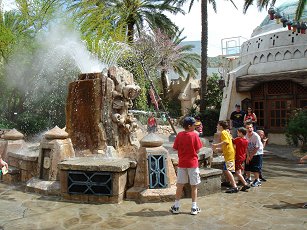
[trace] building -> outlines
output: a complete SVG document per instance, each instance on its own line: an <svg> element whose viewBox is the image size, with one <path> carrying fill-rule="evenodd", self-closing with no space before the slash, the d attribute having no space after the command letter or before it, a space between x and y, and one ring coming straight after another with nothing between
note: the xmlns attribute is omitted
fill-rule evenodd
<svg viewBox="0 0 307 230"><path fill-rule="evenodd" d="M284 129L290 114L293 109L307 107L307 36L303 30L299 30L293 26L288 28L287 23L285 28L282 23L277 24L277 20L270 20L268 15L264 20L253 32L250 39L244 42L241 47L241 51L239 57L229 61L235 67L230 71L225 71L224 77L225 83L222 106L220 114L220 119L224 120L228 119L236 104L241 104L242 109L246 109L250 105L256 114L258 119L258 125L269 133L270 143L281 144L286 144ZM290 0L279 6L276 10L287 19L293 19L297 6L297 1ZM302 18L307 20L307 11L306 7Z"/></svg>

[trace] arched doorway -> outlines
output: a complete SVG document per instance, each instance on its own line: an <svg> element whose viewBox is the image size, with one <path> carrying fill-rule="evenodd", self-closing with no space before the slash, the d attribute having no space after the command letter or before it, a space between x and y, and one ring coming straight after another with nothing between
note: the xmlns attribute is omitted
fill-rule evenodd
<svg viewBox="0 0 307 230"><path fill-rule="evenodd" d="M284 80L280 81L272 81L263 83L253 88L251 92L251 98L253 107L258 119L258 126L267 130L271 132L282 133L286 125L292 110L296 108L307 108L307 88L289 80Z"/></svg>

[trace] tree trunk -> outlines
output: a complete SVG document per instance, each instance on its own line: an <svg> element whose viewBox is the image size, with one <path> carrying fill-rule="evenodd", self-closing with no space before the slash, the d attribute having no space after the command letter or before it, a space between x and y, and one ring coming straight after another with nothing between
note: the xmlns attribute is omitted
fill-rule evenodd
<svg viewBox="0 0 307 230"><path fill-rule="evenodd" d="M127 28L128 26L127 38L128 36L128 41L130 44L133 43L134 39L134 27L135 23L133 19L128 19Z"/></svg>
<svg viewBox="0 0 307 230"><path fill-rule="evenodd" d="M200 110L201 115L205 112L206 108L206 101L205 101L207 89L207 58L208 38L208 14L207 10L208 6L208 0L202 0L201 3L201 22L202 26L201 39L201 81Z"/></svg>
<svg viewBox="0 0 307 230"><path fill-rule="evenodd" d="M161 99L165 99L167 95L167 90L168 92L167 87L168 89L167 80L167 72L166 70L162 70L161 73L161 79L163 94L163 98Z"/></svg>

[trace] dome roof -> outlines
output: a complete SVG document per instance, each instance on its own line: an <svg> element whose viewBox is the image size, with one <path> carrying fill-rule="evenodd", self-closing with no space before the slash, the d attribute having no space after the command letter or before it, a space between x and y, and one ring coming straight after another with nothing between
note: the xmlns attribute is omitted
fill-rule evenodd
<svg viewBox="0 0 307 230"><path fill-rule="evenodd" d="M294 20L297 7L298 3L298 0L290 0L286 2L277 7L275 7L275 11L280 13L281 15L286 17L288 20L288 18L293 21ZM252 37L262 34L262 33L274 30L283 30L282 24L276 24L275 20L270 20L269 15L267 15L260 25L253 31ZM306 5L301 18L300 21L306 21L307 19L307 5Z"/></svg>

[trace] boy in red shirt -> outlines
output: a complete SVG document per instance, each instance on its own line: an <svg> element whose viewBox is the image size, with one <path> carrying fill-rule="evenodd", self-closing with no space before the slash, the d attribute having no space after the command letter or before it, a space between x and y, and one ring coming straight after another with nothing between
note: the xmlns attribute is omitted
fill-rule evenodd
<svg viewBox="0 0 307 230"><path fill-rule="evenodd" d="M246 133L246 129L243 127L242 127L237 130L237 138L233 139L233 142L235 146L235 152L236 150L235 159L235 172L240 181L242 182L243 186L241 189L241 191L245 191L250 188L250 187L246 181L245 180L242 174L242 170L244 170L243 164L246 158L246 153L248 145L248 141L245 137Z"/></svg>
<svg viewBox="0 0 307 230"><path fill-rule="evenodd" d="M198 164L198 157L197 153L202 146L201 140L196 132L194 132L195 128L195 119L192 117L186 117L183 122L183 127L185 130L181 132L177 135L173 145L173 149L178 151L178 157L179 159L177 173L177 185L175 202L170 211L174 214L178 214L180 205L179 206L179 201L181 197L183 188L186 183L190 182L191 188L192 203L191 214L195 215L201 211L197 206L196 202L197 198L197 186L200 182L200 178Z"/></svg>

